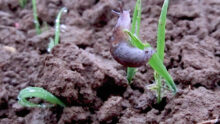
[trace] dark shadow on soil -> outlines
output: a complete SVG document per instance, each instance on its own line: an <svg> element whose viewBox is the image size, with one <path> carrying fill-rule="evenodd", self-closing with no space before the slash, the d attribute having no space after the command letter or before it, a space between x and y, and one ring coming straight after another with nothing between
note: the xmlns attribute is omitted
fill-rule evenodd
<svg viewBox="0 0 220 124"><path fill-rule="evenodd" d="M115 81L114 78L107 76L106 76L104 80L103 85L99 88L97 90L97 96L99 97L104 101L106 101L111 95L115 96L120 95L118 96L123 96L121 95L125 92L126 88L118 87L120 86L115 85Z"/></svg>

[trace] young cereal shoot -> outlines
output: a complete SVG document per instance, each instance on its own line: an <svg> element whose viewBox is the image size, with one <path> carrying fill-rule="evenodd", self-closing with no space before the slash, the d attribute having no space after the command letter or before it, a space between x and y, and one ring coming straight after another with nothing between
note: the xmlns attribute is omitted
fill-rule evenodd
<svg viewBox="0 0 220 124"><path fill-rule="evenodd" d="M50 38L50 42L49 42L47 51L50 52L51 52L52 48L58 44L59 43L60 35L60 22L61 16L63 12L66 13L67 12L67 8L63 7L63 9L62 7L58 14L55 21L55 34L54 39Z"/></svg>
<svg viewBox="0 0 220 124"><path fill-rule="evenodd" d="M110 51L114 59L121 64L127 67L128 67L127 72L127 78L129 83L130 83L136 71L136 67L139 67L147 63L153 68L156 74L155 75L156 85L150 89L156 89L158 102L160 102L161 98L161 89L162 87L161 82L161 78L162 76L165 80L165 84L168 86L169 90L173 91L174 95L177 91L177 89L173 80L163 63L164 51L165 43L165 26L166 16L168 4L168 0L165 0L164 3L161 14L158 27L157 46L157 52L154 51L152 47L148 43L144 44L139 38L140 25L141 19L141 0L137 0L132 20L132 24L130 24L130 20L131 22L129 11L122 10L122 7L120 11L119 18L115 27L114 27ZM132 26L130 32L130 25ZM158 84L158 80L159 82L161 84Z"/></svg>
<svg viewBox="0 0 220 124"><path fill-rule="evenodd" d="M36 1L37 0L32 0L33 16L34 16L34 17L35 31L36 29L37 34L41 34L40 24L39 24L37 12Z"/></svg>
<svg viewBox="0 0 220 124"><path fill-rule="evenodd" d="M136 34L137 37L139 37L140 28L141 18L141 0L137 0L134 11L132 21L132 25L131 32L132 34ZM131 83L132 79L134 76L136 72L136 68L128 67L127 68L127 79L129 84ZM134 44L133 40L130 40L132 45L135 46L135 42ZM135 39L133 38L131 37L131 39Z"/></svg>
<svg viewBox="0 0 220 124"><path fill-rule="evenodd" d="M49 92L43 89L44 88L36 87L28 87L24 89L23 89L19 92L18 99L19 100L18 103L23 106L28 107L42 107L40 108L52 107L55 104L57 104L63 107L65 107L65 104L62 102L56 97ZM42 99L52 104L54 104L52 105L40 104L36 104L28 101L27 98L31 98L34 97Z"/></svg>
<svg viewBox="0 0 220 124"><path fill-rule="evenodd" d="M164 0L164 4L163 4L159 20L158 24L157 39L157 54L163 63L164 60L164 56L165 42L165 32L166 18L167 12L169 1L170 0ZM157 93L157 102L160 103L163 95L162 88L163 88L162 79L161 75L157 74L159 73L155 71L154 74L154 78L156 83L155 88L155 89Z"/></svg>
<svg viewBox="0 0 220 124"><path fill-rule="evenodd" d="M38 20L37 9L36 4L36 0L32 0L32 7L34 20L35 28L37 34L41 34L41 32L42 32L40 28L40 24ZM27 0L19 0L19 3L22 8L24 8L27 3Z"/></svg>
<svg viewBox="0 0 220 124"><path fill-rule="evenodd" d="M23 8L26 6L27 2L27 0L19 0L19 5Z"/></svg>

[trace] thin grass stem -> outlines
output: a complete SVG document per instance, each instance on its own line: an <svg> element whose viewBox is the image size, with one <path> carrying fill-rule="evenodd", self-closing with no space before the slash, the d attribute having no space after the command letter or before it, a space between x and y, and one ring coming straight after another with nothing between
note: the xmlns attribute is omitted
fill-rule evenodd
<svg viewBox="0 0 220 124"><path fill-rule="evenodd" d="M132 34L136 34L138 38L140 30L141 14L141 0L137 0L136 3L132 19L132 23L131 32ZM131 84L132 79L134 76L136 72L136 68L128 67L127 70L127 79L130 85L130 82ZM136 41L133 41L132 37L130 41L132 45L136 47L135 42Z"/></svg>
<svg viewBox="0 0 220 124"><path fill-rule="evenodd" d="M62 14L62 13L67 12L67 8L63 7L63 9L62 7L58 14L55 21L55 30L54 39L52 38L50 38L50 41L48 45L47 51L50 52L51 52L52 48L57 45L59 44L60 36L60 22Z"/></svg>
<svg viewBox="0 0 220 124"><path fill-rule="evenodd" d="M27 0L19 0L19 5L23 8L26 6L27 2Z"/></svg>
<svg viewBox="0 0 220 124"><path fill-rule="evenodd" d="M136 36L139 37L140 31L141 15L141 0L138 0L138 5L137 10L138 8L137 12L138 11L136 25Z"/></svg>
<svg viewBox="0 0 220 124"><path fill-rule="evenodd" d="M32 0L32 7L33 11L34 21L36 32L37 34L41 34L40 24L39 24L37 12L36 1L37 0Z"/></svg>
<svg viewBox="0 0 220 124"><path fill-rule="evenodd" d="M171 91L173 91L174 95L177 91L177 89L175 84L171 76L167 70L163 63L159 57L158 54L155 53L150 59L148 63L149 63L152 68L161 76L166 80L165 82Z"/></svg>
<svg viewBox="0 0 220 124"><path fill-rule="evenodd" d="M168 6L169 0L164 0L164 4L163 4L159 20L158 24L157 41L157 53L162 62L164 61L164 57L165 41L165 32L166 18ZM157 102L160 103L162 99L162 88L161 88L163 84L162 85L161 77L156 71L154 77L155 79L157 88L156 93L157 91Z"/></svg>
<svg viewBox="0 0 220 124"><path fill-rule="evenodd" d="M34 97L42 99L52 104L57 104L63 107L65 107L65 104L52 94L51 93L47 91L42 88L38 87L28 87L24 89L23 89L20 91L18 96L19 104L20 104L27 107L42 107L40 108L50 107L54 105L38 104L36 104L28 101L27 98L31 98Z"/></svg>
<svg viewBox="0 0 220 124"><path fill-rule="evenodd" d="M162 61L164 61L164 57L165 41L165 35L166 29L165 31L166 19L167 12L169 1L170 0L164 0L164 3L162 8L161 13L158 24L157 40L157 53L159 57Z"/></svg>
<svg viewBox="0 0 220 124"><path fill-rule="evenodd" d="M67 8L63 7L63 9L62 7L58 14L56 18L55 24L56 22L55 27L55 34L54 41L56 46L59 42L60 34L60 20L63 12L67 12Z"/></svg>

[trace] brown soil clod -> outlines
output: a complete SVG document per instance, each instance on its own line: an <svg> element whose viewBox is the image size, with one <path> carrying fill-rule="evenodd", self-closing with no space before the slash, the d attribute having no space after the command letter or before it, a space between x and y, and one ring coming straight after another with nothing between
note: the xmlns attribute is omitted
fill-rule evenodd
<svg viewBox="0 0 220 124"><path fill-rule="evenodd" d="M105 102L104 101L103 107L102 105L100 109L97 113L97 116L99 121L102 122L112 123L116 118L117 120L122 110L121 101L122 103L122 97L113 96L111 97Z"/></svg>
<svg viewBox="0 0 220 124"><path fill-rule="evenodd" d="M156 98L155 93L145 89L146 85L152 84L153 80L153 70L147 65L139 68L133 80L133 83L129 86L126 79L126 68L117 63L111 56L109 51L110 39L112 35L112 30L118 18L112 14L111 10L119 10L118 0L41 0L37 1L37 7L39 19L41 23L46 22L48 25L48 30L39 35L35 35L31 4L29 0L27 6L23 9L19 7L18 0L0 0L0 113L0 124L65 124L69 123L84 124L102 124L106 123L111 124L117 123L122 124L137 124L156 123L166 124L179 123L220 123L215 118L219 116L220 110L219 88L220 84L220 60L219 55L220 47L220 0L171 0L169 5L166 29L166 37L165 64L177 85L180 92L173 96L166 93L164 99L160 104L156 104ZM66 108L56 107L44 109L38 108L27 108L20 106L17 102L17 96L20 90L28 86L35 86L42 87L61 99L67 106ZM142 0L142 17L140 37L143 41L148 41L152 46L156 47L156 33L158 20L163 0ZM65 31L61 31L60 44L54 47L51 53L46 52L50 37L54 37L54 21L57 13L65 5L69 11L61 19L61 24L65 25ZM124 9L133 11L135 1L128 0L124 0Z"/></svg>

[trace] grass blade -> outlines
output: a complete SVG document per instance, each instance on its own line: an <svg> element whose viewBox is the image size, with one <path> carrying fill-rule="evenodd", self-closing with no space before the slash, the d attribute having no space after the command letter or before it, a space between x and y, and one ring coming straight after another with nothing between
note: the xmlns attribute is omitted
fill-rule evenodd
<svg viewBox="0 0 220 124"><path fill-rule="evenodd" d="M156 54L153 54L153 55L149 61L150 66L161 76L166 80L165 82L171 91L173 91L173 93L176 93L177 91L177 89L175 84L172 78L168 72L166 68L161 60L158 55L159 54L154 53Z"/></svg>
<svg viewBox="0 0 220 124"><path fill-rule="evenodd" d="M33 11L34 21L36 32L37 34L41 34L40 24L39 24L37 12L36 1L37 0L32 0L32 5Z"/></svg>
<svg viewBox="0 0 220 124"><path fill-rule="evenodd" d="M56 22L55 27L55 33L54 42L56 43L54 43L56 46L59 42L60 32L60 20L63 12L67 12L67 8L63 7L59 12L56 18L55 24Z"/></svg>
<svg viewBox="0 0 220 124"><path fill-rule="evenodd" d="M49 92L43 89L44 88L34 87L28 87L20 91L19 95L18 96L19 104L20 104L27 107L49 107L51 106L47 106L43 104L38 104L32 103L27 100L27 98L30 98L35 97L40 98L46 101L51 103L52 104L57 104L63 107L65 107L65 104L62 102L56 97Z"/></svg>
<svg viewBox="0 0 220 124"><path fill-rule="evenodd" d="M131 31L134 35L136 33L137 27L136 29L137 24L138 14L139 13L141 12L137 12L141 10L138 8L142 8L140 6L140 1L142 0L137 0L136 3L133 15L132 20L132 26ZM140 21L139 20L139 22L140 22ZM140 26L139 25L139 27L140 27Z"/></svg>
<svg viewBox="0 0 220 124"><path fill-rule="evenodd" d="M148 47L150 47L150 44L148 43L144 43L146 44L142 43L142 42L139 38L129 31L127 30L123 31L126 33L127 33L132 40L135 46L136 47L143 50Z"/></svg>
<svg viewBox="0 0 220 124"><path fill-rule="evenodd" d="M161 76L155 71L154 72L155 83L156 81L155 85L156 83L156 89L155 90L157 94L157 103L160 103L162 99L163 94L162 93L162 88L163 84L162 86ZM168 83L168 85L169 85L169 84ZM170 88L171 90L171 87Z"/></svg>
<svg viewBox="0 0 220 124"><path fill-rule="evenodd" d="M166 29L165 31L166 21L167 12L169 1L170 0L164 0L163 6L162 7L160 16L158 24L157 41L157 54L162 63L163 63L164 59L165 40L165 33ZM157 88L157 100L158 104L160 102L162 97L161 98L162 94L161 93L163 83L162 85L162 81L161 78L162 74L161 76L157 71L154 76L156 82ZM170 79L169 80L165 78L166 81L164 82L169 85L167 86L170 88L174 91L174 87L176 90L175 82L174 84L172 77L170 75ZM168 83L166 82L171 82L169 81L173 82L173 83ZM176 92L175 90L174 94ZM171 80L172 78L172 81Z"/></svg>
<svg viewBox="0 0 220 124"><path fill-rule="evenodd" d="M27 0L19 0L19 5L23 8L26 6L27 2Z"/></svg>
<svg viewBox="0 0 220 124"><path fill-rule="evenodd" d="M50 41L48 45L47 51L50 53L52 49L55 45L54 43L55 43L53 39L54 38L49 38Z"/></svg>
<svg viewBox="0 0 220 124"><path fill-rule="evenodd" d="M128 67L127 70L127 78L129 85L131 83L132 79L136 72L136 68Z"/></svg>
<svg viewBox="0 0 220 124"><path fill-rule="evenodd" d="M132 25L131 32L132 34L136 34L138 38L140 30L141 14L141 0L137 0L136 3L132 19ZM131 81L134 76L136 72L136 68L134 68L128 67L127 70L127 79L130 84L131 82ZM132 38L131 37L130 43L134 46L136 46Z"/></svg>
<svg viewBox="0 0 220 124"><path fill-rule="evenodd" d="M60 20L63 12L67 12L67 8L63 7L63 9L62 7L58 14L55 21L55 32L54 39L50 38L50 41L48 45L47 51L50 52L51 52L52 48L58 44L59 44L60 34Z"/></svg>
<svg viewBox="0 0 220 124"><path fill-rule="evenodd" d="M166 18L168 6L169 0L165 0L162 8L161 13L158 24L157 40L157 53L162 62L164 61L164 57L165 41L165 32Z"/></svg>
<svg viewBox="0 0 220 124"><path fill-rule="evenodd" d="M141 15L141 0L138 0L138 5L137 10L138 8L137 12L138 11L137 15L136 26L137 26L136 29L136 36L139 37L140 31Z"/></svg>

